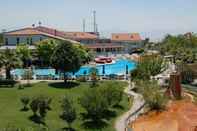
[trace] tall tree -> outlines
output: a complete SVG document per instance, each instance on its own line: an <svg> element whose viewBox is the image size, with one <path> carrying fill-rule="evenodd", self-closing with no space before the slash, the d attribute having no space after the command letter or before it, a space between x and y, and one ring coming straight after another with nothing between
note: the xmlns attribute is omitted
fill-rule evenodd
<svg viewBox="0 0 197 131"><path fill-rule="evenodd" d="M64 73L64 77L65 83L67 80L66 73L69 72L75 72L79 70L80 68L84 63L86 61L86 57L84 58L86 51L73 44L78 44L76 43L72 43L68 41L64 41L59 44L58 44L53 53L51 59L51 64L54 68L59 70Z"/></svg>
<svg viewBox="0 0 197 131"><path fill-rule="evenodd" d="M41 66L49 66L50 64L50 60L54 50L58 42L58 41L52 39L49 39L41 41L36 44L36 52L40 62L41 62Z"/></svg>
<svg viewBox="0 0 197 131"><path fill-rule="evenodd" d="M196 36L193 34L188 35L190 36L186 35L179 35L177 36L167 35L161 43L161 47L160 50L162 54L167 55L173 55L176 61L181 61L185 63L192 63L196 60L197 48L197 36Z"/></svg>
<svg viewBox="0 0 197 131"><path fill-rule="evenodd" d="M3 45L4 40L3 42L3 35L4 34L0 33L0 47L2 43Z"/></svg>
<svg viewBox="0 0 197 131"><path fill-rule="evenodd" d="M31 57L32 59L30 48L29 50L28 45L24 44L19 44L18 46L17 44L16 52L19 57L23 63L23 67L25 68L29 66L29 62L31 61Z"/></svg>
<svg viewBox="0 0 197 131"><path fill-rule="evenodd" d="M14 68L19 67L22 65L20 60L18 56L17 58L16 52L13 50L7 49L1 52L0 53L0 65L1 65L5 68L6 72L6 79L11 79L11 75L10 71Z"/></svg>

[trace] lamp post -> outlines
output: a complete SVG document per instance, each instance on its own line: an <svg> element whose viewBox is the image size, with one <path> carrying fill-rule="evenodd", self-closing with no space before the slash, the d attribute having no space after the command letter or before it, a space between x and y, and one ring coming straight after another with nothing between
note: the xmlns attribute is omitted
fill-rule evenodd
<svg viewBox="0 0 197 131"><path fill-rule="evenodd" d="M128 69L128 65L126 65L126 81L128 78L128 73L129 75Z"/></svg>
<svg viewBox="0 0 197 131"><path fill-rule="evenodd" d="M103 64L102 69L103 67L102 74L105 75L105 65L104 66Z"/></svg>

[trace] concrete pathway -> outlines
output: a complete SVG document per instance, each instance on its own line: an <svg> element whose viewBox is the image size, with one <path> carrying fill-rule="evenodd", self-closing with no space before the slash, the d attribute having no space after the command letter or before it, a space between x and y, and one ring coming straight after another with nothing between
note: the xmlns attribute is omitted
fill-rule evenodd
<svg viewBox="0 0 197 131"><path fill-rule="evenodd" d="M33 83L46 82L63 82L63 80L29 80L29 84L30 83L33 84ZM18 82L22 84L26 84L28 81L28 80L19 80Z"/></svg>
<svg viewBox="0 0 197 131"><path fill-rule="evenodd" d="M133 83L132 86L130 82L129 81L129 85L124 91L127 95L133 97L133 102L132 106L129 111L125 113L117 119L115 123L115 127L116 131L125 131L126 128L128 124L129 123L133 121L137 118L139 114L143 112L144 111L140 109L143 107L144 103L143 97L140 95L136 93L131 90L133 87Z"/></svg>

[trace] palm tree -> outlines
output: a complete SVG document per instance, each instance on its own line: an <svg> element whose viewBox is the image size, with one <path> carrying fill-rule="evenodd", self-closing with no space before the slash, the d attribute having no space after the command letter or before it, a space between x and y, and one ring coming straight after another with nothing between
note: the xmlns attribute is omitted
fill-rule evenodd
<svg viewBox="0 0 197 131"><path fill-rule="evenodd" d="M19 67L21 66L21 62L19 58L18 56L17 58L16 52L14 50L6 49L6 50L1 52L0 55L0 65L4 67L6 71L6 79L11 79L11 75L10 71L14 68Z"/></svg>
<svg viewBox="0 0 197 131"><path fill-rule="evenodd" d="M31 57L31 52L28 48L28 45L26 44L19 44L21 45L17 45L16 52L17 56L19 56L19 57L23 63L23 67L26 68L29 66L29 61L31 60L32 56Z"/></svg>

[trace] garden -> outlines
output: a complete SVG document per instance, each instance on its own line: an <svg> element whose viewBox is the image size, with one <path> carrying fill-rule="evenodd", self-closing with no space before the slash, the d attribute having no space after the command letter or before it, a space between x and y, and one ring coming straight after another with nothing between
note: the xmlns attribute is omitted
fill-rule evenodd
<svg viewBox="0 0 197 131"><path fill-rule="evenodd" d="M6 128L15 130L20 128L21 130L34 129L35 131L44 130L48 129L50 131L73 130L88 131L97 130L110 131L114 131L114 123L115 119L123 113L127 111L131 105L128 101L128 97L123 94L123 90L127 83L123 82L112 81L108 81L104 82L100 81L93 87L91 83L75 82L71 82L68 87L63 83L54 83L42 82L34 84L27 86L19 85L15 85L13 88L1 86L0 91L0 129Z"/></svg>

